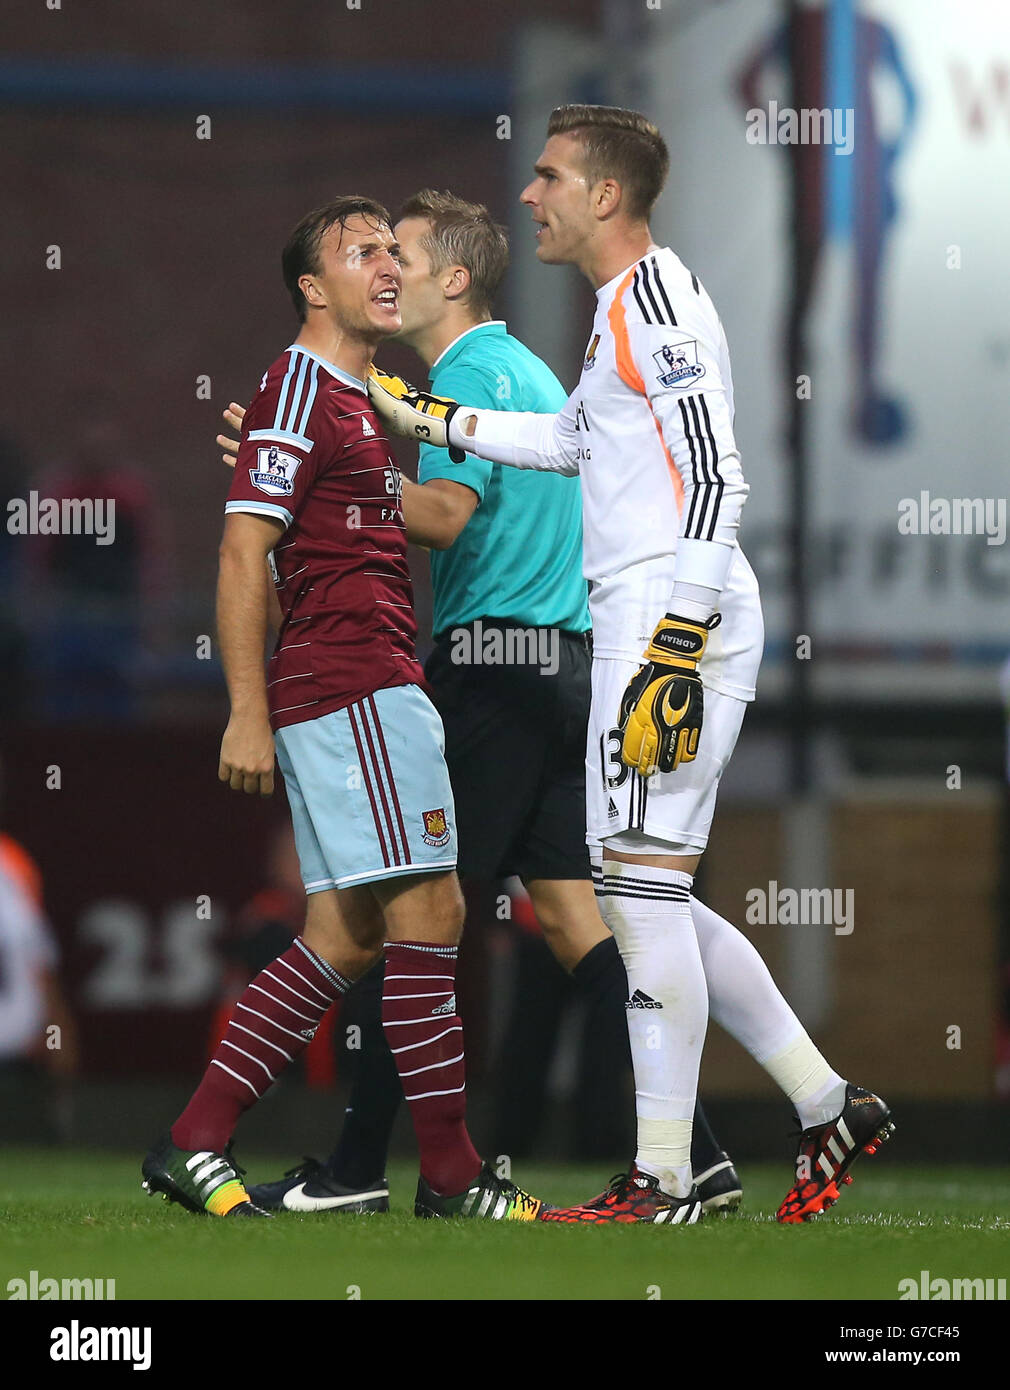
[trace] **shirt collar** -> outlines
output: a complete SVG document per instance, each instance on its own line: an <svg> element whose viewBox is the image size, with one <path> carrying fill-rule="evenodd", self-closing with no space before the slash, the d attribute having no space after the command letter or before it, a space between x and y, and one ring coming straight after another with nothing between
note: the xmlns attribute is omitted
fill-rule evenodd
<svg viewBox="0 0 1010 1390"><path fill-rule="evenodd" d="M290 346L289 350L301 353L325 367L328 372L345 383L367 394L367 387L365 382L361 381L323 357L299 344L295 343Z"/></svg>
<svg viewBox="0 0 1010 1390"><path fill-rule="evenodd" d="M504 334L508 331L504 320L491 320L479 323L461 333L449 344L432 364L429 370L429 375L433 375L438 366L446 367L459 354L463 341L472 335L492 333L497 334Z"/></svg>
<svg viewBox="0 0 1010 1390"><path fill-rule="evenodd" d="M596 291L596 296L598 300L619 284L623 277L627 275L629 271L647 257L663 249L655 243L650 243L643 256L636 258Z"/></svg>

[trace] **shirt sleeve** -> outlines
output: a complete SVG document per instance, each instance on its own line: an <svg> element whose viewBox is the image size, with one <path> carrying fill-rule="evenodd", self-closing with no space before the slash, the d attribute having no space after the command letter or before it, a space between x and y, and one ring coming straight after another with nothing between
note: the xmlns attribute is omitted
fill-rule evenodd
<svg viewBox="0 0 1010 1390"><path fill-rule="evenodd" d="M245 512L273 517L286 528L291 525L314 481L332 454L332 432L318 403L322 401L323 389L317 379L320 364L305 357L304 366L296 361L286 371L268 372L244 419L236 465L224 512Z"/></svg>
<svg viewBox="0 0 1010 1390"><path fill-rule="evenodd" d="M450 424L451 442L483 459L519 468L553 472L566 476L578 475L579 427L576 412L579 404L573 394L558 414L504 411L497 409L467 409L457 412ZM472 415L476 417L476 428L473 437L462 435L462 424ZM475 403L457 397L462 405L468 407Z"/></svg>
<svg viewBox="0 0 1010 1390"><path fill-rule="evenodd" d="M676 583L694 584L722 592L736 544L741 511L748 493L733 432L729 383L723 381L720 362L725 360L723 332L713 311L685 317L678 308L678 327L660 323L629 322L628 335L633 370L637 371L641 388L660 427L665 448L680 477L684 494L674 573Z"/></svg>

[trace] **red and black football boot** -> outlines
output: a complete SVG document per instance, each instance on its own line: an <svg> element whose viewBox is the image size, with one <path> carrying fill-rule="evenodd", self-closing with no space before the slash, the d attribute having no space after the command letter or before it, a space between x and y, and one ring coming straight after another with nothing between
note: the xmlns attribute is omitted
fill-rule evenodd
<svg viewBox="0 0 1010 1390"><path fill-rule="evenodd" d="M891 1136L895 1127L891 1120L889 1106L875 1094L850 1083L846 1086L846 1101L839 1116L830 1122L800 1132L796 1166L797 1181L787 1194L777 1212L777 1222L788 1224L806 1222L833 1206L840 1196L839 1184L848 1185L852 1180L847 1171L862 1151L872 1156Z"/></svg>
<svg viewBox="0 0 1010 1390"><path fill-rule="evenodd" d="M703 1212L697 1189L693 1187L687 1199L671 1196L660 1190L658 1178L641 1171L633 1164L629 1172L615 1175L606 1191L590 1202L569 1208L558 1208L542 1211L540 1221L574 1224L582 1223L591 1224L611 1222L691 1225L702 1219Z"/></svg>

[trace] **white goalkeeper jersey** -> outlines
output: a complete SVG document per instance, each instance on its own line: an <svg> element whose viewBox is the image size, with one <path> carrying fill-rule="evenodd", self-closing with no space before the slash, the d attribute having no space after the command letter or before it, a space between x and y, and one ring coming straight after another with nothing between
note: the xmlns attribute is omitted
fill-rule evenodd
<svg viewBox="0 0 1010 1390"><path fill-rule="evenodd" d="M740 514L747 493L733 432L733 389L726 337L709 295L671 249L655 248L597 291L597 310L579 384L558 415L476 410L476 434L464 442L469 451L496 462L581 476L584 574L590 580L594 651L599 656L639 658L660 619L670 608L673 582L681 581L719 591L722 622L711 634L701 671L705 684L742 700L753 699L764 636L756 577L736 541Z"/></svg>

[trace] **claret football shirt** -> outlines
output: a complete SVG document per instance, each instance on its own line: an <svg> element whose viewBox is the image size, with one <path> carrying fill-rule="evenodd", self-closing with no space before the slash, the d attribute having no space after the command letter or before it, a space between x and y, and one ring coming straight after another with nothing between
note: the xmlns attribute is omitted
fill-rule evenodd
<svg viewBox="0 0 1010 1390"><path fill-rule="evenodd" d="M402 479L380 424L369 405L365 384L303 347L294 344L268 369L246 414L226 512L248 512L274 518L285 528L272 553L271 564L283 619L267 675L271 722L275 729L316 718L342 708L379 689L412 683L425 687L423 671L415 655L416 624L401 503Z"/></svg>

